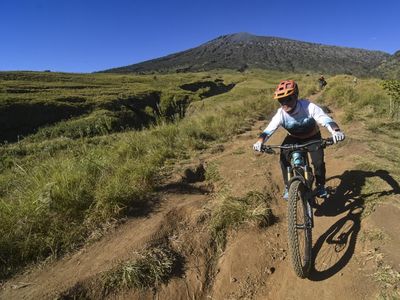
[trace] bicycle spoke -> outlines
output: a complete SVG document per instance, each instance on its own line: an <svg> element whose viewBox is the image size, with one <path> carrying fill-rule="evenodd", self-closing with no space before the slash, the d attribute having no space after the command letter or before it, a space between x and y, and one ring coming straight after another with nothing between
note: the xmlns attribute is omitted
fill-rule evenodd
<svg viewBox="0 0 400 300"><path fill-rule="evenodd" d="M307 201L306 194L307 187L300 181L296 181L291 184L289 191L288 216L289 249L291 253L293 266L297 275L302 278L308 276L311 264L311 234L312 222L309 215L311 210Z"/></svg>

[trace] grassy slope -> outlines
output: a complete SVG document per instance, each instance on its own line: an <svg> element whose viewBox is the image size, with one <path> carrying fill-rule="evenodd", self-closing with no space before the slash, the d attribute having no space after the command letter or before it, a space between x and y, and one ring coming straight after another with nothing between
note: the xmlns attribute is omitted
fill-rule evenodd
<svg viewBox="0 0 400 300"><path fill-rule="evenodd" d="M335 107L341 107L345 112L342 122L352 123L361 122L362 126L359 135L351 138L363 141L369 146L364 156L354 158L357 162L359 170L378 174L382 177L392 177L395 181L400 182L400 166L399 119L391 117L390 110L390 98L382 88L382 81L375 79L367 79L359 81L356 85L346 76L336 76L330 83L321 100L324 103ZM374 208L375 204L379 201L386 201L385 195L374 193L382 183L381 180L370 178L364 186L362 192L366 195L371 194L367 198L365 210L363 216L368 215Z"/></svg>
<svg viewBox="0 0 400 300"><path fill-rule="evenodd" d="M41 140L63 136L73 138L98 135L106 133L120 131L126 128L139 128L153 124L156 118L160 116L171 119L190 102L199 100L203 98L204 88L196 91L184 90L180 86L189 83L200 81L209 81L224 87L224 83L217 81L217 75L203 73L179 75L145 76L123 75L93 74L82 75L76 74L25 72L0 73L0 123L4 129L0 135L0 139L17 141L17 135L24 136L30 135L30 139ZM56 126L49 127L50 123Z"/></svg>
<svg viewBox="0 0 400 300"><path fill-rule="evenodd" d="M140 131L126 131L111 134L83 135L76 139L62 136L49 139L38 134L13 144L6 144L1 147L0 204L0 229L1 277L8 276L27 263L63 253L74 248L111 220L131 214L139 214L148 208L159 170L167 161L191 156L191 152L206 147L211 142L229 136L247 122L249 115L257 113L260 98L258 90L239 86L226 95L218 95L218 103L229 102L230 108L219 107L221 117L216 115L216 110L173 123L159 117L159 125ZM1 104L44 101L53 104L60 98L80 97L95 107L108 101L113 101L114 97L123 98L119 95L128 89L134 94L157 90L167 95L180 84L223 76L225 80L239 82L246 80L245 76L233 72L221 75L209 74L197 74L149 76L42 74L10 73L2 75L2 95ZM253 104L244 110L230 105L243 100ZM57 132L59 124L43 129ZM6 90L27 89L22 93L11 93ZM61 122L64 127L78 119Z"/></svg>
<svg viewBox="0 0 400 300"><path fill-rule="evenodd" d="M316 91L315 77L296 74L271 73L256 70L246 73L230 72L140 76L116 75L24 74L2 75L0 104L8 103L45 101L56 103L58 98L69 99L84 98L91 108L90 116L97 120L96 113L101 113L102 103L108 103L142 93L157 91L166 95L183 93L176 87L183 83L208 80L223 79L225 83L235 82L236 86L229 92L200 101L199 92L190 94L193 98L186 118L170 122L161 116L157 120L157 124L141 131L129 130L118 132L100 131L92 135L81 135L77 138L70 138L59 134L59 126L72 127L79 118L70 119L45 128L50 133L46 135L37 134L16 143L1 146L0 201L0 278L7 278L26 264L52 256L57 256L77 247L102 230L112 221L130 215L139 215L150 208L161 169L177 160L191 157L194 153L241 131L252 123L255 118L270 113L277 105L269 98L278 80L290 77L300 82L301 95L308 95ZM339 76L329 81L325 103L336 101L347 110L346 120L350 122L355 116L367 122L383 122L388 99L378 85L378 80L359 81L359 86L353 87L350 78ZM8 89L27 89L20 93L8 93ZM351 109L354 105L362 107L355 115Z"/></svg>

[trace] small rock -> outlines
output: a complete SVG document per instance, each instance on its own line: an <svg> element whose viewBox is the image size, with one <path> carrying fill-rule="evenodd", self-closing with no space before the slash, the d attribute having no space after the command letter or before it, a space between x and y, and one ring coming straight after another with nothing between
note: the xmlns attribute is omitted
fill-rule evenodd
<svg viewBox="0 0 400 300"><path fill-rule="evenodd" d="M270 275L274 273L275 272L275 268L273 267L272 267L267 270L267 274Z"/></svg>
<svg viewBox="0 0 400 300"><path fill-rule="evenodd" d="M230 280L231 283L237 282L237 279L235 277L231 277Z"/></svg>

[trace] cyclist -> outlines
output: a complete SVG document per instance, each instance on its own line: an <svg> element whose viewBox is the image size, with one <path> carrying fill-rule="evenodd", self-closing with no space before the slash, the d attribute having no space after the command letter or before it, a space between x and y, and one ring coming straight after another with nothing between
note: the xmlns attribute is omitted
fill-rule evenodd
<svg viewBox="0 0 400 300"><path fill-rule="evenodd" d="M327 84L327 83L323 75L321 74L318 80L320 89L321 91Z"/></svg>
<svg viewBox="0 0 400 300"><path fill-rule="evenodd" d="M321 108L308 100L304 99L298 99L299 91L298 86L294 80L285 80L280 82L274 94L273 98L278 100L281 106L276 113L266 128L260 135L257 141L253 146L253 150L261 151L262 146L277 129L281 126L287 130L288 134L281 144L300 144L312 140L321 139L321 135L318 124L328 129L332 136L334 143L344 140L345 136L337 124L332 118L325 114ZM325 186L325 166L323 149L320 148L315 151L310 152L311 159L313 164L317 187L316 192L316 196L323 198L328 196ZM282 150L280 154L280 161L285 187L283 198L288 199L288 186L287 169L290 165L290 150Z"/></svg>

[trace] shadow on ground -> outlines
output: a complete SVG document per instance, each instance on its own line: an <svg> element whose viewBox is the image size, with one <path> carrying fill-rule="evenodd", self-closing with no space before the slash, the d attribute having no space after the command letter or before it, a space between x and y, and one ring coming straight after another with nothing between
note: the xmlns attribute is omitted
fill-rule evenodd
<svg viewBox="0 0 400 300"><path fill-rule="evenodd" d="M400 187L398 182L385 170L370 171L353 170L342 173L342 175L333 177L328 179L328 185L335 185L331 189L331 197L318 206L314 214L317 216L336 216L347 213L336 222L324 233L317 240L313 248L313 269L310 275L309 280L318 281L324 280L334 275L343 269L353 256L358 234L361 226L361 217L364 210L364 203L372 196L382 196L394 194L400 194ZM381 184L382 190L370 193L362 193L362 188L366 183L366 179L372 177L377 177L383 180L387 185ZM383 190L388 185L391 187L389 190Z"/></svg>

